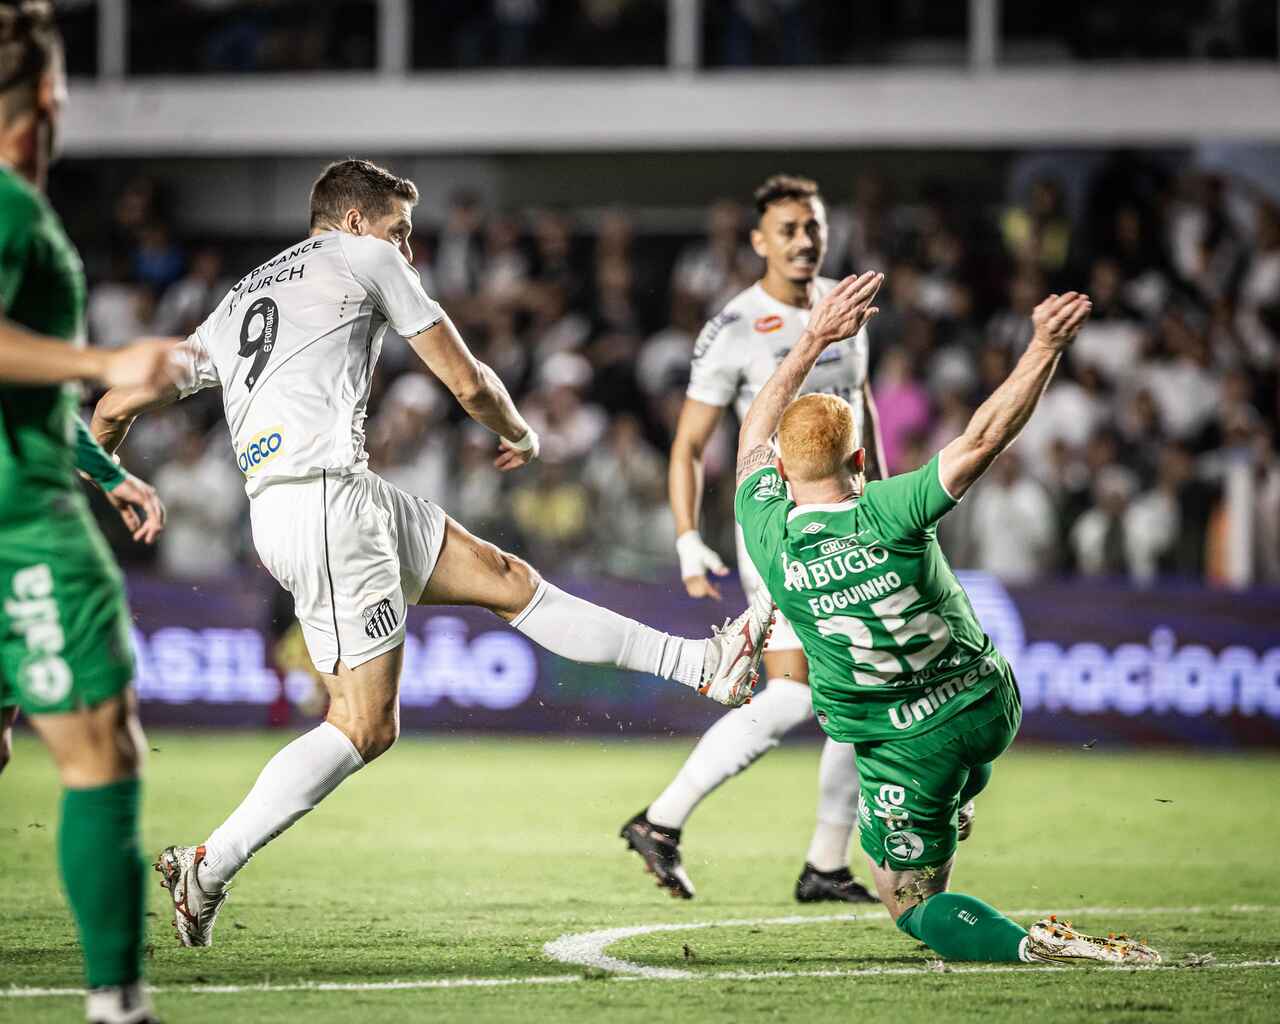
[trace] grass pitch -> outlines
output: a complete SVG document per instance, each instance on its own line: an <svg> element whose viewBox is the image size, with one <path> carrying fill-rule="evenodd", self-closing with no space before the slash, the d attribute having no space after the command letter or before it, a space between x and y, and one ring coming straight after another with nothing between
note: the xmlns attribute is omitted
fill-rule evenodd
<svg viewBox="0 0 1280 1024"><path fill-rule="evenodd" d="M520 1021L606 1020L611 1022L869 1019L1006 1022L1037 1018L1109 1021L1276 1021L1279 989L1280 907L1275 878L1280 834L1280 758L1130 753L1061 748L1016 750L1000 761L970 841L962 845L954 885L1009 911L1066 910L1080 927L1145 934L1172 966L1148 970L965 966L939 971L930 954L874 912L836 905L801 907L790 898L812 825L817 749L803 744L780 749L706 801L685 833L686 864L700 891L696 901L676 903L656 889L615 833L668 780L690 747L687 742L411 737L344 787L246 868L220 918L215 948L185 951L176 945L155 875L149 972L160 1011L170 1022ZM0 786L0 1021L47 1022L83 1020L80 999L63 995L13 998L9 987L67 989L80 985L80 959L53 865L58 786L46 755L24 735ZM145 824L147 849L202 839L241 797L285 734L211 735L153 733ZM602 952L645 968L684 972L678 980L624 977L549 959L543 945L563 935L630 926L745 922L641 933L615 941ZM396 981L454 983L504 978L505 984L360 989Z"/></svg>

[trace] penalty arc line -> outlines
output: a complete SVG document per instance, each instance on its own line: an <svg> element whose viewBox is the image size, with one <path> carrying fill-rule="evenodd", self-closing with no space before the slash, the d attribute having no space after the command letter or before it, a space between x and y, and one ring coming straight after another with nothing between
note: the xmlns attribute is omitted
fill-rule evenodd
<svg viewBox="0 0 1280 1024"><path fill-rule="evenodd" d="M813 916L794 915L774 918L742 919L628 926L566 935L544 945L544 951L549 957L562 963L599 970L622 977L662 980L688 980L705 977L705 973L672 968L648 966L609 956L604 952L610 945L628 938L651 934L722 927L760 927L814 924L840 921L869 920L879 923L889 921L887 912L880 908L859 913ZM1051 913L1077 915L1086 914L1125 915L1198 914L1222 911L1237 913L1254 913L1275 909L1267 906L1240 904L1225 908L1203 907L1154 907L1150 908L1082 907L1056 910L1026 909L1007 912L1011 918L1041 918Z"/></svg>
<svg viewBox="0 0 1280 1024"><path fill-rule="evenodd" d="M603 959L630 968L632 974L611 970L612 981L742 981L823 978L921 975L934 973L963 974L1030 973L1071 969L1049 965L982 965L937 969L922 965L918 967L880 967L786 971L756 971L693 972L653 968L603 956L603 949L613 942L637 935L705 928L812 924L870 918L888 920L883 911L869 915L850 914L654 924L566 935L543 947L548 953L571 940L590 940ZM149 986L149 992L163 994L221 995L320 992L373 992L553 985L580 983L590 980L581 973L519 977L451 978L374 982L346 982L332 981L235 985ZM1238 905L1230 907L1138 908L1076 908L1062 913L1191 914L1220 912L1251 913L1277 909L1258 905ZM1140 971L1280 968L1280 959L1202 964L1193 968L1175 964L1128 968ZM0 990L0 999L83 997L84 989L13 987ZM1044 910L1014 911L1011 916L1041 916ZM578 966L598 967L593 963Z"/></svg>

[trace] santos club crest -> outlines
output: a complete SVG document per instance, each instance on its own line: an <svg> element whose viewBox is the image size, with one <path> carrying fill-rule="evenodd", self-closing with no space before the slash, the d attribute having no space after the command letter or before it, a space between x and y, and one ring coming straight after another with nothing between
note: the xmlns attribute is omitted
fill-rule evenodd
<svg viewBox="0 0 1280 1024"><path fill-rule="evenodd" d="M369 638L377 638L389 636L395 628L397 623L397 614L390 600L385 598L373 606L363 610L364 629Z"/></svg>
<svg viewBox="0 0 1280 1024"><path fill-rule="evenodd" d="M900 861L914 861L922 855L924 848L924 843L920 836L914 832L905 830L899 830L886 835L884 842L885 851L891 857Z"/></svg>

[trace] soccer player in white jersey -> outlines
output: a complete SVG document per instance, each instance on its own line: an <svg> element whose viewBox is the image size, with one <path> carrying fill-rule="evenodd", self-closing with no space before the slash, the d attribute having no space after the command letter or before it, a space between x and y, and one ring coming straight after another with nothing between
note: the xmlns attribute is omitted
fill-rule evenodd
<svg viewBox="0 0 1280 1024"><path fill-rule="evenodd" d="M675 638L580 600L547 583L526 563L471 535L430 501L409 495L367 471L363 429L372 373L388 326L404 338L471 416L501 438L496 467L514 470L538 456L539 443L495 373L474 358L441 308L427 296L411 263L409 241L416 186L367 161L347 160L328 166L311 191L311 235L245 275L179 350L186 362L177 386L111 390L97 406L93 430L107 450L115 450L136 415L207 387L220 386L238 464L246 477L255 546L265 566L292 595L310 654L331 697L326 721L276 753L238 809L199 846L165 848L156 864L173 899L178 936L185 945L207 945L229 882L251 857L396 740L399 728L398 697L407 604L468 604L490 609L537 643L566 658L648 672L682 683L733 707L748 698L767 633L771 604L759 602L709 641Z"/></svg>
<svg viewBox="0 0 1280 1024"><path fill-rule="evenodd" d="M765 263L764 277L732 299L704 328L695 345L689 386L670 455L669 497L676 523L678 560L688 593L695 597L722 598L715 577L728 574L721 557L703 541L698 529L702 492L704 451L729 405L741 420L762 387L805 330L811 309L837 282L819 276L827 244L826 210L816 182L805 178L777 174L763 183L754 196L758 218L750 243ZM807 663L794 629L779 615L764 656L768 686L746 706L725 715L703 736L672 782L648 807L624 824L621 834L663 888L676 898L693 898L695 889L683 866L679 848L684 824L701 799L779 744L781 737L812 718ZM852 745L827 739L819 761L819 791L816 828L794 894L800 902L871 902L876 898L849 872L848 849L854 824L858 778ZM872 479L885 472L875 407L867 380L868 340L865 329L829 347L803 384L802 393L833 393L851 404ZM737 532L737 564L747 597L760 600L765 588L746 553L740 528Z"/></svg>

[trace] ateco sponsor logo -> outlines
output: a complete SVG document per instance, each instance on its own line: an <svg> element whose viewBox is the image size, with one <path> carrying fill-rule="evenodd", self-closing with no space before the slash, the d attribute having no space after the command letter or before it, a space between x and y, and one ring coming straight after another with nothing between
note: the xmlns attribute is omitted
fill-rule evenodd
<svg viewBox="0 0 1280 1024"><path fill-rule="evenodd" d="M238 454L238 465L244 475L251 475L259 466L275 456L281 449L283 442L281 431L272 429L261 433L250 440Z"/></svg>
<svg viewBox="0 0 1280 1024"><path fill-rule="evenodd" d="M772 333L782 328L784 322L781 316L777 315L770 315L756 319L753 326L756 333Z"/></svg>

